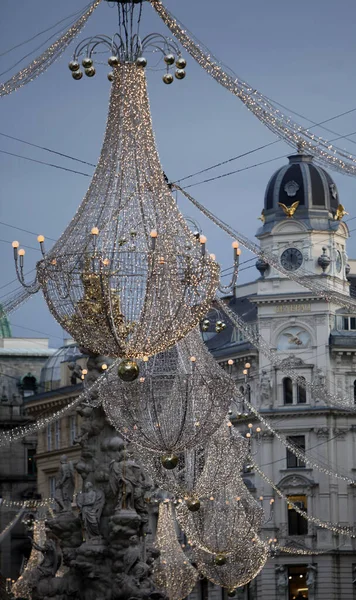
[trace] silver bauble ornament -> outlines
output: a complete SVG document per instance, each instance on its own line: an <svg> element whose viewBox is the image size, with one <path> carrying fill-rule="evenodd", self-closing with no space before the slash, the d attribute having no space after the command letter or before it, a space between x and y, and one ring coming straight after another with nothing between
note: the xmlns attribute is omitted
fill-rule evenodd
<svg viewBox="0 0 356 600"><path fill-rule="evenodd" d="M68 66L71 71L74 72L79 70L80 69L80 65L78 61L72 60L74 61L70 61Z"/></svg>
<svg viewBox="0 0 356 600"><path fill-rule="evenodd" d="M85 71L86 76L91 77L93 77L94 76L96 72L94 67L88 67L90 68L86 68Z"/></svg>
<svg viewBox="0 0 356 600"><path fill-rule="evenodd" d="M118 56L110 56L108 59L108 63L110 67L118 66L120 64L120 60L119 60Z"/></svg>
<svg viewBox="0 0 356 600"><path fill-rule="evenodd" d="M72 72L72 75L73 79L78 80L80 80L83 76L83 72L79 70L77 71Z"/></svg>
<svg viewBox="0 0 356 600"><path fill-rule="evenodd" d="M108 80L111 82L115 81L114 80L114 74L113 72L109 72L107 75Z"/></svg>
<svg viewBox="0 0 356 600"><path fill-rule="evenodd" d="M166 73L162 78L164 83L168 85L172 83L173 83L174 79L172 74L168 73Z"/></svg>
<svg viewBox="0 0 356 600"><path fill-rule="evenodd" d="M169 455L165 455L161 457L161 462L163 467L168 470L172 470L177 466L178 462L178 458L175 454L171 454Z"/></svg>
<svg viewBox="0 0 356 600"><path fill-rule="evenodd" d="M165 63L168 65L173 65L175 61L175 58L173 54L167 54L164 58Z"/></svg>
<svg viewBox="0 0 356 600"><path fill-rule="evenodd" d="M186 66L186 60L182 57L178 57L178 59L176 61L176 67L179 69L184 69Z"/></svg>
<svg viewBox="0 0 356 600"><path fill-rule="evenodd" d="M141 56L142 57L138 57L136 61L136 65L143 68L147 66L147 60L146 58Z"/></svg>
<svg viewBox="0 0 356 600"><path fill-rule="evenodd" d="M118 376L125 382L131 382L137 379L139 375L139 367L136 361L128 359L123 359L119 365L118 370Z"/></svg>
<svg viewBox="0 0 356 600"><path fill-rule="evenodd" d="M186 74L185 70L181 69L177 69L175 72L175 77L179 80L181 80L185 78Z"/></svg>
<svg viewBox="0 0 356 600"><path fill-rule="evenodd" d="M82 66L86 69L87 69L93 66L93 60L91 58L87 57L82 60Z"/></svg>

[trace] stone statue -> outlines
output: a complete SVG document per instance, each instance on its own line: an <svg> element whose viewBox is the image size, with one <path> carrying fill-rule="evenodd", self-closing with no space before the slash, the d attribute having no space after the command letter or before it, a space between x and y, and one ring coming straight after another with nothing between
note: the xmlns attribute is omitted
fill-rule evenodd
<svg viewBox="0 0 356 600"><path fill-rule="evenodd" d="M105 497L103 491L95 489L92 483L88 481L84 486L84 492L79 493L76 500L85 531L87 540L89 540L100 536L99 523L100 525L100 519L105 502Z"/></svg>
<svg viewBox="0 0 356 600"><path fill-rule="evenodd" d="M47 538L43 547L32 540L32 547L43 554L43 558L41 562L31 573L30 583L31 587L34 587L43 579L54 577L61 564L61 554L58 549L55 540Z"/></svg>
<svg viewBox="0 0 356 600"><path fill-rule="evenodd" d="M76 385L76 384L81 382L82 380L82 367L75 362L69 362L67 366L70 371L71 371L71 375L70 379L71 385Z"/></svg>
<svg viewBox="0 0 356 600"><path fill-rule="evenodd" d="M134 511L134 495L135 475L133 471L133 460L126 460L126 449L117 451L117 457L111 461L109 467L109 481L112 492L117 497L116 510L120 510L122 509Z"/></svg>
<svg viewBox="0 0 356 600"><path fill-rule="evenodd" d="M266 407L270 408L272 404L272 384L266 370L262 370L259 387L260 387L260 399L261 407Z"/></svg>
<svg viewBox="0 0 356 600"><path fill-rule="evenodd" d="M325 376L323 372L320 368L317 368L312 381L312 396L314 400L316 403L322 400L324 394L325 386Z"/></svg>
<svg viewBox="0 0 356 600"><path fill-rule="evenodd" d="M279 565L275 567L275 571L277 576L277 591L281 596L283 599L285 593L288 588L288 579L286 567L283 565Z"/></svg>
<svg viewBox="0 0 356 600"><path fill-rule="evenodd" d="M68 462L67 456L63 455L60 459L60 466L56 482L55 500L59 508L58 512L63 512L70 511L74 492L75 482L73 463L70 461Z"/></svg>
<svg viewBox="0 0 356 600"><path fill-rule="evenodd" d="M317 567L316 565L310 564L307 568L306 585L307 583L308 591L309 593L315 590L316 583Z"/></svg>

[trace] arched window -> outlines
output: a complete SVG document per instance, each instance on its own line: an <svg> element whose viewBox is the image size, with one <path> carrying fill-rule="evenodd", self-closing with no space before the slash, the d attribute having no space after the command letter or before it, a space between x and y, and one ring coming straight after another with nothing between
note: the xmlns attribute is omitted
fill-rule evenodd
<svg viewBox="0 0 356 600"><path fill-rule="evenodd" d="M297 402L298 404L302 404L306 403L306 390L305 386L299 385L298 383L297 388ZM299 378L302 379L305 383L305 378L303 377Z"/></svg>
<svg viewBox="0 0 356 600"><path fill-rule="evenodd" d="M283 379L283 398L284 404L293 404L293 385L292 380L288 377Z"/></svg>

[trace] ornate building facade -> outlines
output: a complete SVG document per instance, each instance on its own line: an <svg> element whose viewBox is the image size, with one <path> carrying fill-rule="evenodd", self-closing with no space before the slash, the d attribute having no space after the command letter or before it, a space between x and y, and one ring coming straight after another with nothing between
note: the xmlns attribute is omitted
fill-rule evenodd
<svg viewBox="0 0 356 600"><path fill-rule="evenodd" d="M317 296L297 283L285 277L262 261L255 263L262 276L254 282L236 287L234 296L226 299L232 309L257 329L272 350L308 382L325 384L330 392L346 398L352 408L356 402L356 316ZM311 157L298 154L289 158L289 163L274 174L267 187L261 219L264 223L256 233L262 248L274 253L284 268L297 274L301 266L305 276L348 294L352 277L346 251L348 228L339 215L343 212L335 184L324 170L313 164ZM245 362L251 363L248 385L251 401L274 427L313 458L323 468L328 466L351 479L355 478L356 414L339 407L331 406L321 395L293 382L282 370L272 365L269 357L253 348L240 331L228 326L222 333L208 337L207 344L218 361L224 366L232 358L235 377L246 388L243 373ZM307 555L280 554L270 560L257 578L247 589L239 590L238 597L247 600L331 600L356 598L356 565L355 542L349 538L336 535L305 520L289 505L280 500L268 484L252 470L245 474L245 482L267 506L272 498L275 508L272 520L265 525L265 538L276 539L280 545L297 547L301 550L317 549L323 553L313 556ZM273 434L263 430L261 444L255 446L256 460L265 472L292 501L309 514L327 522L354 525L356 520L355 487L340 479L333 478L305 464L285 448ZM232 420L245 434L252 416L244 418L232 407Z"/></svg>
<svg viewBox="0 0 356 600"><path fill-rule="evenodd" d="M48 347L48 340L36 338L12 338L10 324L3 317L0 324L0 426L1 431L6 431L29 422L25 411L28 400L35 394L41 390L41 368L54 351ZM0 515L0 531L3 531L19 511L19 506L11 506L11 502L18 502L37 497L37 485L35 456L36 452L36 438L31 436L22 440L0 448L0 496L1 500ZM16 579L23 564L29 554L31 546L20 518L2 540L0 547L0 573L4 579Z"/></svg>

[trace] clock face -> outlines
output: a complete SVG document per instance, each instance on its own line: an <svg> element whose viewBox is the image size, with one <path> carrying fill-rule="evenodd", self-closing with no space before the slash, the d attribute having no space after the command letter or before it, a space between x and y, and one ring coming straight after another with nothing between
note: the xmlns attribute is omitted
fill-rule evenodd
<svg viewBox="0 0 356 600"><path fill-rule="evenodd" d="M289 271L293 271L299 269L303 262L303 256L301 252L296 248L287 248L282 254L280 260L282 267Z"/></svg>
<svg viewBox="0 0 356 600"><path fill-rule="evenodd" d="M300 327L296 326L290 326L281 333L278 338L277 345L278 350L293 350L310 347L311 343L311 338L309 333L304 329Z"/></svg>
<svg viewBox="0 0 356 600"><path fill-rule="evenodd" d="M339 274L341 272L342 266L342 258L341 254L339 250L337 250L336 255L336 270Z"/></svg>

